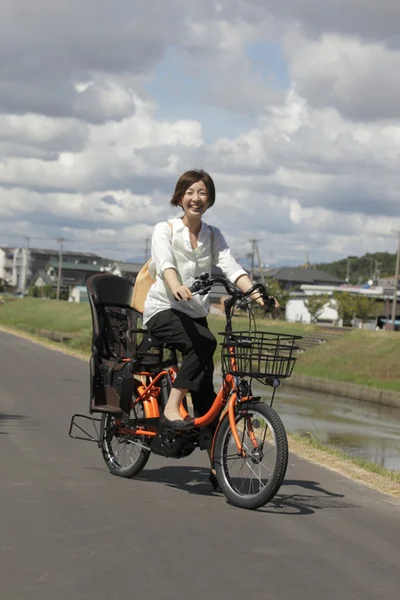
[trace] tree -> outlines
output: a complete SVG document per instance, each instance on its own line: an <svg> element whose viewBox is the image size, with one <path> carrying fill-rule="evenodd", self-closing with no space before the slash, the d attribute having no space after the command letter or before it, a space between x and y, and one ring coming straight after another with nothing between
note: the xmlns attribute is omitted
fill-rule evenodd
<svg viewBox="0 0 400 600"><path fill-rule="evenodd" d="M28 289L27 295L31 297L39 297L39 288L35 285L31 286Z"/></svg>
<svg viewBox="0 0 400 600"><path fill-rule="evenodd" d="M310 313L312 322L316 322L321 313L322 313L325 306L329 301L329 296L326 294L311 295L305 302L305 305Z"/></svg>
<svg viewBox="0 0 400 600"><path fill-rule="evenodd" d="M40 295L42 298L46 298L55 299L56 295L56 294L54 287L50 284L46 284L48 285L41 286L39 291Z"/></svg>
<svg viewBox="0 0 400 600"><path fill-rule="evenodd" d="M359 318L363 322L367 320L370 316L375 316L376 312L376 305L375 300L366 296L358 295L354 297L354 304L355 316Z"/></svg>
<svg viewBox="0 0 400 600"><path fill-rule="evenodd" d="M330 303L331 307L336 309L338 313L339 318L343 320L343 325L351 325L351 321L355 313L355 295L345 292L333 291L333 299L334 301Z"/></svg>

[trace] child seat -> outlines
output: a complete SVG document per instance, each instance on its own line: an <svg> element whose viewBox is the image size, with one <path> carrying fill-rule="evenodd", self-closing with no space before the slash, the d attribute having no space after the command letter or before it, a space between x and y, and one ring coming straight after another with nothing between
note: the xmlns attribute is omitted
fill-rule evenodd
<svg viewBox="0 0 400 600"><path fill-rule="evenodd" d="M150 355L150 362L155 368L160 361L160 350L150 353L152 342L141 327L141 314L130 307L134 285L129 280L109 273L97 273L88 278L86 283L92 319L92 340L90 364L90 397L89 412L129 413L134 389L134 379L133 375L139 359Z"/></svg>

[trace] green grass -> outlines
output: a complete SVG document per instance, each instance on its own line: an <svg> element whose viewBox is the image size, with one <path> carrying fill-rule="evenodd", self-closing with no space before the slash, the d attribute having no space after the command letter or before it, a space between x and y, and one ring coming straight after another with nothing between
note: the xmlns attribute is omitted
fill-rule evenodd
<svg viewBox="0 0 400 600"><path fill-rule="evenodd" d="M16 327L31 333L38 329L48 329L72 333L78 332L85 327L91 328L89 303L72 303L46 299L27 298L12 301L0 306L0 323L12 327Z"/></svg>
<svg viewBox="0 0 400 600"><path fill-rule="evenodd" d="M337 339L310 349L300 356L295 367L295 373L358 384L390 390L400 391L399 365L400 361L400 336L399 332L385 331L352 330Z"/></svg>
<svg viewBox="0 0 400 600"><path fill-rule="evenodd" d="M72 303L46 299L26 298L10 301L0 305L0 325L8 326L27 333L34 334L41 330L52 330L74 335L73 339L66 341L65 345L71 348L89 352L91 340L91 317L89 303Z"/></svg>
<svg viewBox="0 0 400 600"><path fill-rule="evenodd" d="M399 332L383 331L365 331L356 329L348 331L336 339L309 349L300 355L295 366L294 373L365 385L376 388L400 391L399 365L400 361L400 336ZM84 352L89 352L91 339L91 325L90 308L87 303L70 303L62 301L28 298L10 301L0 305L0 324L33 334L42 329L55 330L75 335L73 339L64 343L69 347ZM260 329L275 332L289 333L303 336L319 330L318 326L297 324L261 318L256 325ZM214 334L223 331L225 323L224 317L209 315L209 325ZM236 317L234 321L234 329L248 329L247 318ZM220 345L214 358L217 363L220 359ZM217 335L218 342L222 342L222 337Z"/></svg>
<svg viewBox="0 0 400 600"><path fill-rule="evenodd" d="M366 459L354 457L350 456L340 449L338 448L321 442L315 438L311 437L307 437L297 434L291 434L289 436L303 445L311 447L326 452L331 455L336 457L341 460L356 465L364 470L381 476L394 482L395 483L400 484L400 471L393 471L384 467L382 467Z"/></svg>

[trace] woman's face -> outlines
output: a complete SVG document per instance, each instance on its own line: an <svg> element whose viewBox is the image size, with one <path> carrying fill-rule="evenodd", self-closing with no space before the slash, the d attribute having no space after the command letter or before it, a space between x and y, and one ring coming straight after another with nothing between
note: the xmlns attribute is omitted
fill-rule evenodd
<svg viewBox="0 0 400 600"><path fill-rule="evenodd" d="M208 203L208 194L204 181L200 181L191 185L186 191L182 199L181 204L186 216L194 216L201 217L205 213L209 206Z"/></svg>

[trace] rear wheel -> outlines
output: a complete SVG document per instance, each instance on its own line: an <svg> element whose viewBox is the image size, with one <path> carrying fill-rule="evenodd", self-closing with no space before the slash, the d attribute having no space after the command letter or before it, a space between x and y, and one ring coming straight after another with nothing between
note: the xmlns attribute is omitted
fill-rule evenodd
<svg viewBox="0 0 400 600"><path fill-rule="evenodd" d="M120 417L115 415L105 414L104 433L101 449L102 448L103 457L110 472L115 475L120 477L129 478L136 476L145 466L150 456L150 450L144 437L134 434L118 433L121 428L120 423ZM132 410L131 418L142 418L145 417L143 403L137 403Z"/></svg>
<svg viewBox="0 0 400 600"><path fill-rule="evenodd" d="M285 428L280 418L273 408L263 403L239 403L235 417L238 434L246 455L245 457L239 456L236 443L230 425L228 415L225 416L218 431L215 443L214 462L218 481L221 489L230 503L235 506L247 509L256 509L268 503L275 496L283 482L286 472L288 460L288 444Z"/></svg>

